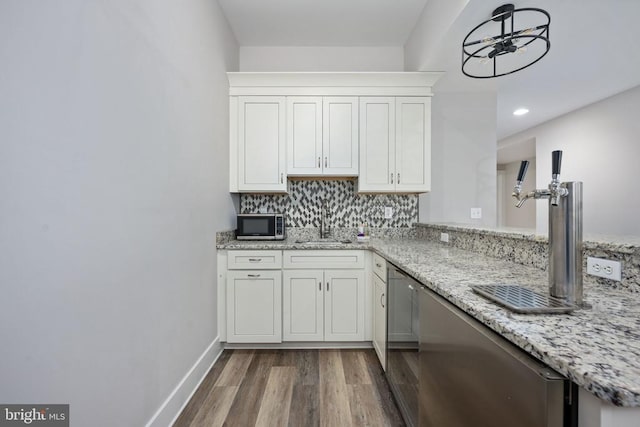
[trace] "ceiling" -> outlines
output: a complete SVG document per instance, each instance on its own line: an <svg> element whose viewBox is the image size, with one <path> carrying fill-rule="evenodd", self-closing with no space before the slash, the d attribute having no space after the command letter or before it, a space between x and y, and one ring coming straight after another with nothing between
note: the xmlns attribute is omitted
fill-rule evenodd
<svg viewBox="0 0 640 427"><path fill-rule="evenodd" d="M538 7L547 10L551 16L550 34L551 50L541 61L526 69L509 76L486 80L469 79L460 72L460 44L467 32L490 16L492 10L505 2L493 0L469 0L447 31L445 37L439 36L436 50L431 48L419 69L423 71L447 71L446 75L436 87L437 91L497 91L497 134L500 139L640 84L640 54L634 46L637 22L640 17L640 0L524 0L515 2L516 7ZM241 46L404 46L410 38L423 10L427 13L434 4L447 5L447 0L218 0ZM512 111L519 107L527 107L531 113L520 117L513 116Z"/></svg>
<svg viewBox="0 0 640 427"><path fill-rule="evenodd" d="M417 22L427 0L218 0L233 30L237 40L241 46L403 46Z"/></svg>

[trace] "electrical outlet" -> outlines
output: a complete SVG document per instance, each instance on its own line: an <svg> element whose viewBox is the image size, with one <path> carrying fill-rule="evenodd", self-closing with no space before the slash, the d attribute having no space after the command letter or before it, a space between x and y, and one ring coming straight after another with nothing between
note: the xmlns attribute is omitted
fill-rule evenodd
<svg viewBox="0 0 640 427"><path fill-rule="evenodd" d="M449 242L449 234L447 233L441 233L440 238L441 241L447 243Z"/></svg>
<svg viewBox="0 0 640 427"><path fill-rule="evenodd" d="M587 257L587 273L592 275L605 278L616 281L621 281L621 263L617 261L613 261L609 260L591 257Z"/></svg>
<svg viewBox="0 0 640 427"><path fill-rule="evenodd" d="M471 208L470 213L471 220L472 219L481 219L482 217L482 209L480 208Z"/></svg>
<svg viewBox="0 0 640 427"><path fill-rule="evenodd" d="M392 219L393 217L393 208L388 206L385 206L384 209L384 218L387 219Z"/></svg>

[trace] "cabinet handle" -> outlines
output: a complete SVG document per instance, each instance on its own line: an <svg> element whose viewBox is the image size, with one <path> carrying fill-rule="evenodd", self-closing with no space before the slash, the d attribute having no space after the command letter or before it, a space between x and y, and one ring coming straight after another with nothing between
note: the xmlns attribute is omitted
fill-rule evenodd
<svg viewBox="0 0 640 427"><path fill-rule="evenodd" d="M322 283L320 281L319 284L319 291L323 290L322 289L321 287Z"/></svg>
<svg viewBox="0 0 640 427"><path fill-rule="evenodd" d="M374 264L377 266L375 267L382 268L382 265L378 263Z"/></svg>
<svg viewBox="0 0 640 427"><path fill-rule="evenodd" d="M327 291L330 291L329 285L329 281L328 283L327 281L326 286Z"/></svg>
<svg viewBox="0 0 640 427"><path fill-rule="evenodd" d="M416 290L414 286L412 285L408 285L408 288L413 291L414 291Z"/></svg>
<svg viewBox="0 0 640 427"><path fill-rule="evenodd" d="M284 181L283 180L283 173L281 173L281 178L280 176L281 185Z"/></svg>
<svg viewBox="0 0 640 427"><path fill-rule="evenodd" d="M256 278L260 277L260 274L248 274L247 276L251 278Z"/></svg>
<svg viewBox="0 0 640 427"><path fill-rule="evenodd" d="M251 262L260 262L263 260L260 258L249 258L248 261Z"/></svg>
<svg viewBox="0 0 640 427"><path fill-rule="evenodd" d="M390 183L393 184L394 182L393 177L394 179L394 175L392 172L390 175Z"/></svg>
<svg viewBox="0 0 640 427"><path fill-rule="evenodd" d="M397 176L397 183L400 184L400 173L398 173Z"/></svg>
<svg viewBox="0 0 640 427"><path fill-rule="evenodd" d="M318 157L318 168L322 167L321 166L321 157Z"/></svg>
<svg viewBox="0 0 640 427"><path fill-rule="evenodd" d="M327 157L325 157L324 160L324 167L327 168L328 164Z"/></svg>
<svg viewBox="0 0 640 427"><path fill-rule="evenodd" d="M383 309L384 308L385 308L384 304L384 300L385 294L383 294L385 293L381 294L380 303Z"/></svg>

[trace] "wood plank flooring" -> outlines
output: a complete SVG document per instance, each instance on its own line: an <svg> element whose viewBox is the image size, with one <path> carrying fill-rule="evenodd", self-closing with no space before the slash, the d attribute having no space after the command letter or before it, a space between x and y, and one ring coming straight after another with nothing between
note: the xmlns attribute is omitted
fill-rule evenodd
<svg viewBox="0 0 640 427"><path fill-rule="evenodd" d="M316 426L404 426L402 419L374 351L370 349L360 350L324 350L225 350L208 374L173 426L179 427L190 426L293 426L297 427Z"/></svg>

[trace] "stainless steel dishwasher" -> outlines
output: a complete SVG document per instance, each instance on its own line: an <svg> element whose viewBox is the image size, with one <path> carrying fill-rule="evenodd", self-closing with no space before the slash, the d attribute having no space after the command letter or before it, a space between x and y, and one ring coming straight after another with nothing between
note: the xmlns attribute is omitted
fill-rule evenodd
<svg viewBox="0 0 640 427"><path fill-rule="evenodd" d="M392 264L388 263L387 276L387 369L386 373L389 384L406 424L413 427L418 425L419 370L418 366L419 320L419 302L418 293L421 285Z"/></svg>
<svg viewBox="0 0 640 427"><path fill-rule="evenodd" d="M419 426L476 427L530 427L557 426L572 427L577 425L577 387L565 378L521 350L432 291L423 288L419 291L420 309L420 343L419 355L420 377L420 395Z"/></svg>

